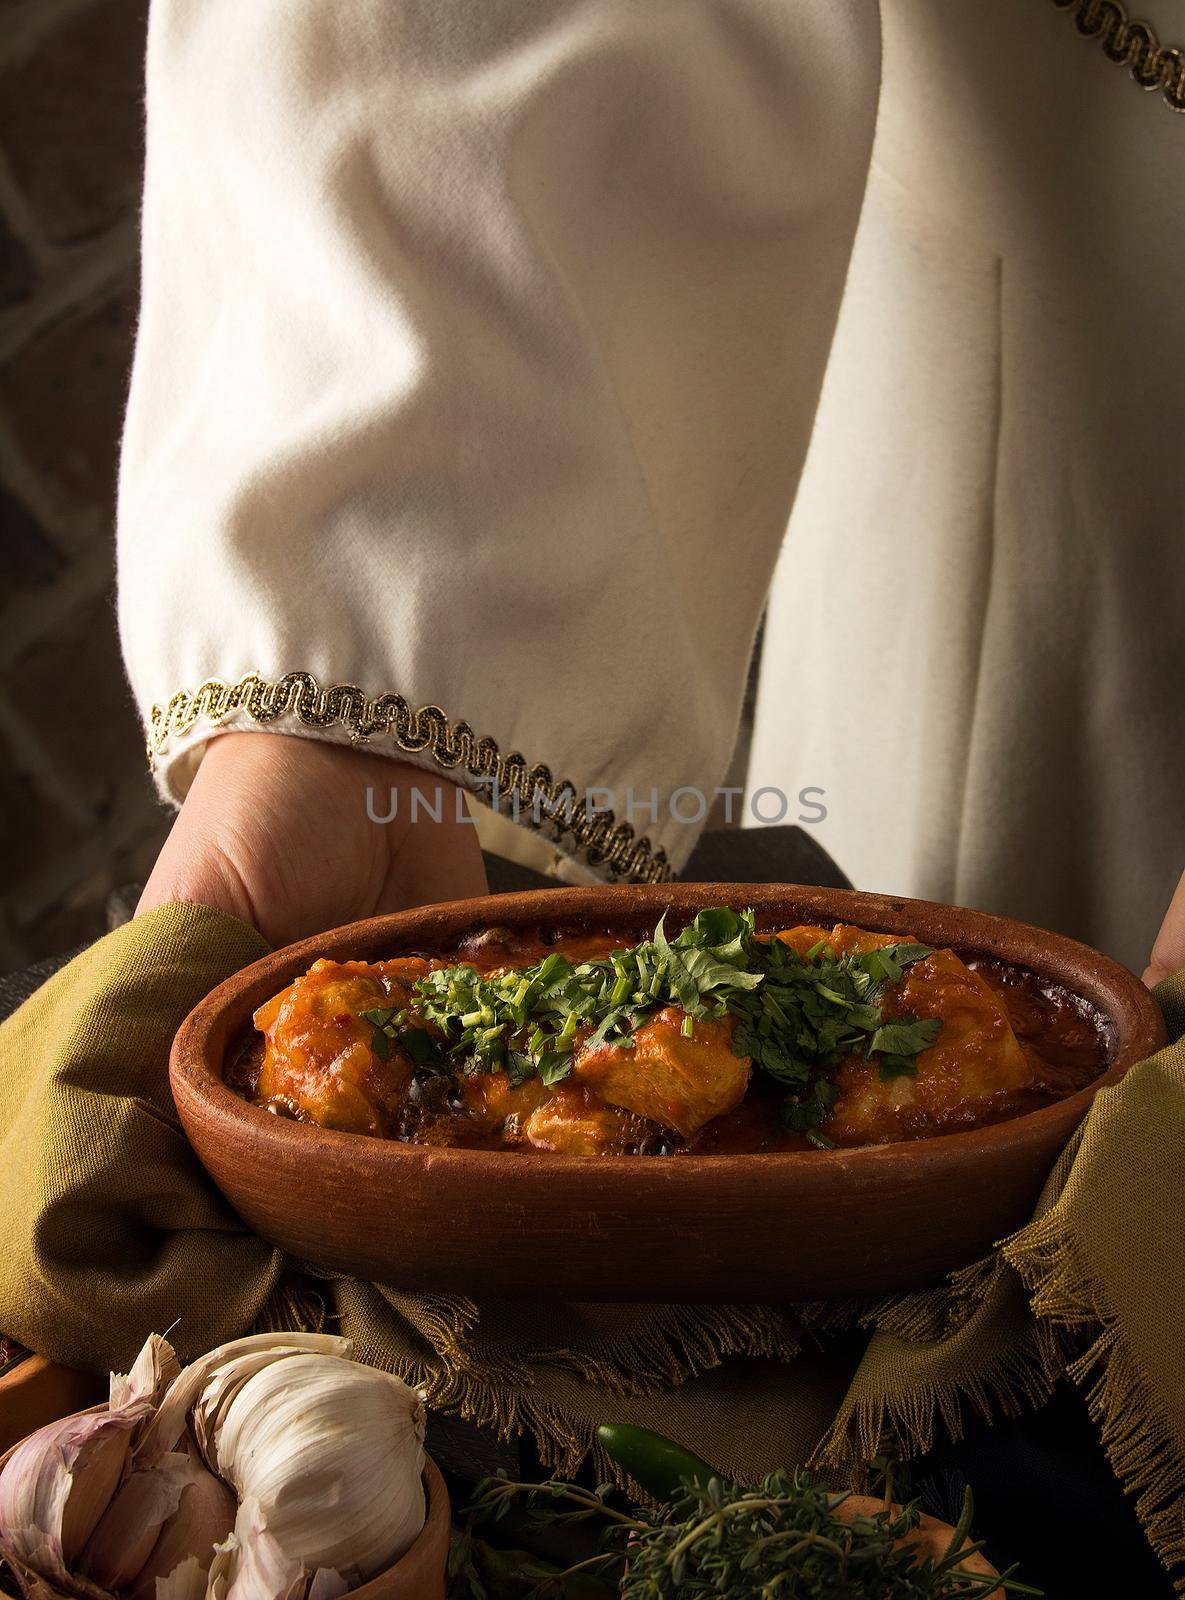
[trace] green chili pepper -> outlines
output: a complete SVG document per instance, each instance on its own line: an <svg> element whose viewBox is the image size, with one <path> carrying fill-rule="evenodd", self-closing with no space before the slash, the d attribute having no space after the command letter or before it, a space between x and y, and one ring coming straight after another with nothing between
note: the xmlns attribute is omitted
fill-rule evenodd
<svg viewBox="0 0 1185 1600"><path fill-rule="evenodd" d="M700 1458L665 1436L644 1428L622 1424L610 1424L597 1427L597 1438L608 1456L619 1465L645 1490L659 1500L668 1500L682 1485L693 1482L705 1485L714 1477L721 1478L722 1474Z"/></svg>

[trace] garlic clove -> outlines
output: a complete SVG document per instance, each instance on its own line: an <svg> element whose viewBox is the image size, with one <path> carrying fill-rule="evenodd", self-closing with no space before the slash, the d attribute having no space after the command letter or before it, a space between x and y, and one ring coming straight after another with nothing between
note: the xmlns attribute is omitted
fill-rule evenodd
<svg viewBox="0 0 1185 1600"><path fill-rule="evenodd" d="M168 1387L151 1423L145 1431L137 1450L138 1464L151 1465L154 1458L173 1449L185 1429L187 1414L211 1377L227 1361L256 1352L291 1353L319 1352L350 1359L352 1342L339 1336L282 1332L247 1336L218 1347L186 1366Z"/></svg>
<svg viewBox="0 0 1185 1600"><path fill-rule="evenodd" d="M0 1536L6 1550L48 1578L64 1581L115 1491L130 1457L132 1421L126 1412L66 1418L42 1428L16 1448L0 1475Z"/></svg>
<svg viewBox="0 0 1185 1600"><path fill-rule="evenodd" d="M73 1565L115 1492L130 1455L130 1430L123 1426L113 1426L106 1429L97 1429L89 1440L82 1442L73 1450L63 1448L62 1457L70 1474L70 1485L60 1521L62 1556L67 1566ZM109 1416L89 1419L100 1423L113 1420Z"/></svg>
<svg viewBox="0 0 1185 1600"><path fill-rule="evenodd" d="M307 1600L338 1600L349 1591L350 1586L338 1571L326 1568L318 1568L309 1584Z"/></svg>
<svg viewBox="0 0 1185 1600"><path fill-rule="evenodd" d="M201 1574L201 1595L205 1592L207 1575L212 1563L216 1545L226 1540L233 1530L236 1513L235 1497L223 1482L207 1470L195 1457L190 1457L188 1474L177 1509L160 1530L157 1541L134 1582L126 1590L127 1600L164 1600L157 1583L192 1563Z"/></svg>
<svg viewBox="0 0 1185 1600"><path fill-rule="evenodd" d="M178 1370L175 1354L166 1340L151 1334L126 1377L112 1373L109 1408L106 1413L65 1418L41 1428L16 1448L0 1475L0 1542L10 1559L20 1560L44 1577L81 1591L94 1587L71 1577L70 1572L128 1470L132 1449L163 1388Z"/></svg>
<svg viewBox="0 0 1185 1600"><path fill-rule="evenodd" d="M165 1456L158 1465L134 1472L119 1486L91 1535L78 1561L79 1572L109 1589L123 1588L137 1578L158 1540L162 1526L177 1510L190 1474L190 1458L182 1452Z"/></svg>
<svg viewBox="0 0 1185 1600"><path fill-rule="evenodd" d="M308 1574L303 1564L285 1553L268 1529L265 1515L258 1502L250 1498L240 1502L233 1535L219 1550L211 1570L206 1600L305 1600Z"/></svg>
<svg viewBox="0 0 1185 1600"><path fill-rule="evenodd" d="M240 1387L223 1415L217 1450L217 1471L246 1499L258 1501L269 1531L283 1551L313 1570L320 1566L339 1570L352 1584L376 1576L406 1551L423 1526L426 1508L422 1483L424 1408L421 1396L396 1377L375 1368L314 1354L288 1357L257 1372ZM200 1417L204 1402L199 1400L194 1417Z"/></svg>
<svg viewBox="0 0 1185 1600"><path fill-rule="evenodd" d="M152 1600L205 1600L207 1589L207 1574L205 1569L195 1557L189 1557L168 1574L155 1579Z"/></svg>

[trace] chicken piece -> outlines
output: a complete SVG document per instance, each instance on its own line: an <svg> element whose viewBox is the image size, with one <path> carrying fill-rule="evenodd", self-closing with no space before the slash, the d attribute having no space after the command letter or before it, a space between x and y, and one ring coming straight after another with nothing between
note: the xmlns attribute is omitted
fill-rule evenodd
<svg viewBox="0 0 1185 1600"><path fill-rule="evenodd" d="M910 933L880 933L837 922L827 936L829 944L838 956L861 954L890 945L918 943Z"/></svg>
<svg viewBox="0 0 1185 1600"><path fill-rule="evenodd" d="M598 1103L594 1095L574 1085L564 1085L549 1094L549 1098L532 1112L523 1125L525 1141L534 1148L560 1154L583 1156L634 1154L644 1142L655 1137L658 1131L652 1123L612 1106Z"/></svg>
<svg viewBox="0 0 1185 1600"><path fill-rule="evenodd" d="M512 1085L507 1071L465 1074L460 1083L460 1098L466 1115L473 1120L476 1130L485 1135L503 1135L511 1140L520 1134L524 1123L531 1113L553 1096L554 1090L535 1075L516 1086Z"/></svg>
<svg viewBox="0 0 1185 1600"><path fill-rule="evenodd" d="M835 956L858 954L893 944L916 942L912 935L902 933L884 934L837 922L831 929L816 925L800 925L778 932L775 936L803 958L821 940L825 941Z"/></svg>
<svg viewBox="0 0 1185 1600"><path fill-rule="evenodd" d="M255 1098L325 1127L383 1137L392 1134L414 1070L410 1058L390 1040L385 1060L373 1047L374 1025L359 1015L365 1010L409 1007L412 983L428 968L426 961L412 958L378 964L320 960L304 975L256 1011L254 1021L266 1041Z"/></svg>
<svg viewBox="0 0 1185 1600"><path fill-rule="evenodd" d="M1001 999L979 975L969 970L952 950L938 950L909 967L902 981L883 996L882 1011L886 1020L905 1015L940 1018L944 1026L936 1042L916 1056L916 1074L881 1080L877 1058L852 1057L835 1072L838 1097L821 1131L837 1145L861 1145L953 1131L982 1123L991 1113L1006 1110L1011 1100L1034 1082L1032 1064L1016 1037Z"/></svg>
<svg viewBox="0 0 1185 1600"><path fill-rule="evenodd" d="M787 945L800 957L804 957L821 940L830 941L832 931L819 925L798 925L792 928L778 931L774 936L781 942Z"/></svg>
<svg viewBox="0 0 1185 1600"><path fill-rule="evenodd" d="M750 1079L750 1063L732 1052L733 1017L713 1021L695 1020L689 1037L682 1032L686 1012L669 1006L640 1026L634 1034L632 1048L608 1044L576 1050L572 1080L589 1086L603 1100L689 1138L711 1119L734 1108L743 1098Z"/></svg>

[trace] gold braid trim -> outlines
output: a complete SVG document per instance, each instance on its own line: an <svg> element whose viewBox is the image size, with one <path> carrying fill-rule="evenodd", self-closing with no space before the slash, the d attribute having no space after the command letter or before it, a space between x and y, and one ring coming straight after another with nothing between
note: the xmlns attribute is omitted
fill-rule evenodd
<svg viewBox="0 0 1185 1600"><path fill-rule="evenodd" d="M1185 52L1181 48L1162 46L1154 30L1148 23L1130 18L1120 0L1052 0L1059 10L1073 13L1077 29L1085 38L1098 40L1107 58L1116 64L1127 66L1134 81L1146 91L1159 91L1170 109L1185 113Z"/></svg>
<svg viewBox="0 0 1185 1600"><path fill-rule="evenodd" d="M263 727L290 715L309 728L343 727L360 744L377 735L389 735L399 750L411 754L427 754L445 770L463 769L471 778L485 781L499 802L517 798L520 820L557 838L570 834L593 866L605 865L615 877L641 883L667 882L674 874L664 850L653 848L648 837L638 838L631 824L616 821L612 811L593 811L570 779L554 779L547 765L529 765L519 752L503 756L492 737L478 738L466 721L450 722L442 708L431 704L413 710L401 695L389 693L370 698L354 684L334 684L322 690L310 673L293 672L272 683L251 671L233 685L211 678L193 692L177 691L165 705L153 705L149 717L148 754L151 768L172 737L185 734L201 719L216 726L238 711Z"/></svg>

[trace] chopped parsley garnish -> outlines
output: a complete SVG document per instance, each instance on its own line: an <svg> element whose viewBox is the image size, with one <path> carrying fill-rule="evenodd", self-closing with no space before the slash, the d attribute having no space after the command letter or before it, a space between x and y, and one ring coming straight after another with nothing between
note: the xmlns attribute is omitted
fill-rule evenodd
<svg viewBox="0 0 1185 1600"><path fill-rule="evenodd" d="M424 1071L447 1071L450 1058L465 1072L506 1070L514 1086L538 1075L547 1086L559 1083L570 1073L578 1036L587 1048L606 1044L630 1049L636 1029L657 1011L672 1006L684 1012L683 1033L691 1034L695 1021L736 1017L732 1050L787 1091L778 1119L784 1128L805 1133L815 1144L828 1144L817 1128L825 1121L837 1093L827 1073L853 1054L876 1059L883 1079L916 1072L916 1055L934 1041L942 1027L939 1018L883 1017L880 1002L886 989L900 981L907 967L931 953L927 946L905 942L840 957L824 939L802 956L781 940L756 937L753 912L710 907L670 940L661 919L652 938L607 956L575 965L557 950L530 967L484 976L467 963L435 969L416 980L413 1011L377 1008L361 1014L374 1027L373 1048L384 1061L397 1042Z"/></svg>
<svg viewBox="0 0 1185 1600"><path fill-rule="evenodd" d="M389 1061L393 1045L398 1045L410 1056L415 1066L424 1070L436 1072L444 1070L439 1043L404 1010L392 1007L370 1009L359 1013L361 1019L371 1023L373 1028L371 1048L382 1061Z"/></svg>
<svg viewBox="0 0 1185 1600"><path fill-rule="evenodd" d="M466 1071L507 1069L513 1084L538 1074L547 1085L558 1083L570 1073L577 1033L587 1029L586 1048L608 1043L629 1048L636 1028L654 1012L668 1006L680 1007L691 1020L724 1017L732 995L757 987L762 978L747 968L752 938L752 921L726 909L703 911L677 938L668 942L661 920L652 939L603 958L575 965L557 950L533 966L484 977L468 964L438 969L419 978L415 986L417 1016L440 1031L449 1054L463 1058Z"/></svg>
<svg viewBox="0 0 1185 1600"><path fill-rule="evenodd" d="M882 1079L916 1072L916 1055L935 1040L941 1028L941 1020L906 1017L885 1021L879 1004L885 989L900 981L907 967L931 953L927 946L905 942L839 957L824 939L800 956L782 940L754 941L749 960L763 980L752 994L737 997L730 1008L739 1018L733 1037L733 1050L750 1058L754 1066L792 1090L781 1115L784 1125L802 1131L823 1122L834 1098L833 1085L816 1075L854 1054L877 1057Z"/></svg>

